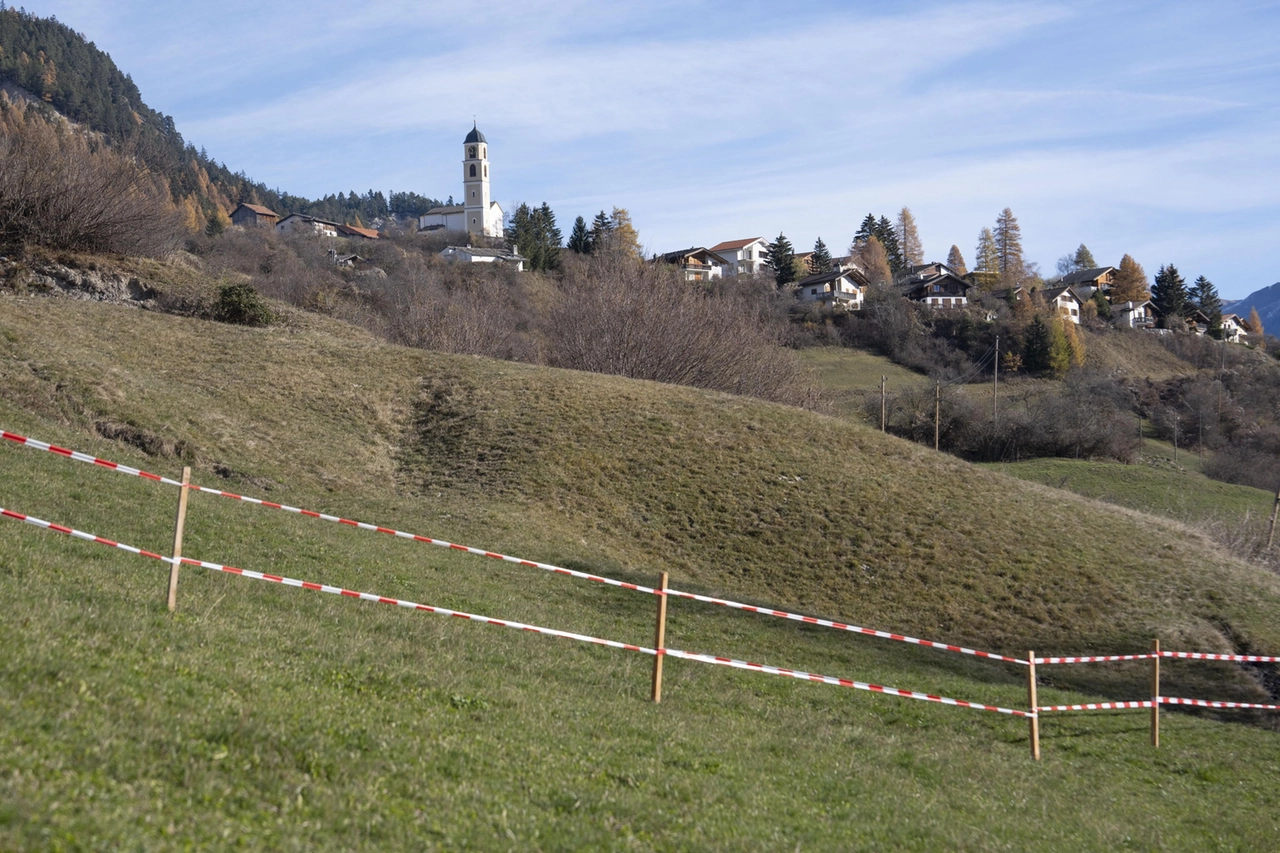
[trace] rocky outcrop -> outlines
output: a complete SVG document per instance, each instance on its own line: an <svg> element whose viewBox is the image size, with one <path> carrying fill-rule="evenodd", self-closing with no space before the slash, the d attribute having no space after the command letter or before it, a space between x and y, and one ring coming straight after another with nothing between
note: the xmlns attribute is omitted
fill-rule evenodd
<svg viewBox="0 0 1280 853"><path fill-rule="evenodd" d="M36 294L131 305L147 308L156 308L160 294L156 289L134 276L94 263L81 267L51 260L33 259L17 260L0 256L0 282L7 289L20 294Z"/></svg>

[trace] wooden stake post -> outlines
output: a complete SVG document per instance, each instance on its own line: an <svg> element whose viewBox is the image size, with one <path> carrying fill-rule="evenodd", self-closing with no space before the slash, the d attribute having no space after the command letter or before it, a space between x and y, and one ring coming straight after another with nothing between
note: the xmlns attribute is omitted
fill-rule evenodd
<svg viewBox="0 0 1280 853"><path fill-rule="evenodd" d="M172 553L175 562L171 564L168 588L168 610L172 613L176 608L176 598L179 574L179 560L182 550L182 544L189 492L188 485L190 481L191 467L183 467L175 525L174 543Z"/></svg>
<svg viewBox="0 0 1280 853"><path fill-rule="evenodd" d="M668 573L662 572L660 576L659 588L661 592L659 596L654 648L658 652L655 656L652 685L652 701L657 704L661 701L667 606Z"/></svg>
<svg viewBox="0 0 1280 853"><path fill-rule="evenodd" d="M1159 703L1160 687L1160 659L1157 655L1152 661L1151 693L1152 697L1151 720L1151 741L1153 747L1159 748L1159 739L1160 707ZM1158 638L1152 640L1152 650L1157 654L1160 650L1160 644Z"/></svg>
<svg viewBox="0 0 1280 853"><path fill-rule="evenodd" d="M1028 693L1030 709L1034 716L1029 718L1029 724L1031 753L1034 760L1039 761L1041 757L1037 706L1038 708L1035 659L1035 651L1028 651Z"/></svg>

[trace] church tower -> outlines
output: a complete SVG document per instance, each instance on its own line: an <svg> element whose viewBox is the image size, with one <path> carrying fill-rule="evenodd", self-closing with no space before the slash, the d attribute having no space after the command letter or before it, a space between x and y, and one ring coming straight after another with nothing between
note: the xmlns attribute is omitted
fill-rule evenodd
<svg viewBox="0 0 1280 853"><path fill-rule="evenodd" d="M463 204L465 215L466 230L470 233L494 237L503 237L503 214L499 206L490 199L489 165L486 138L473 123L473 129L464 139L464 189Z"/></svg>

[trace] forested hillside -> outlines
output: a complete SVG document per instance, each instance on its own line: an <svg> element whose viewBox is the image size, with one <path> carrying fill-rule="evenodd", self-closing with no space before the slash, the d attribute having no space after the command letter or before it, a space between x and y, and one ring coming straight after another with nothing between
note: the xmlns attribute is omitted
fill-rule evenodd
<svg viewBox="0 0 1280 853"><path fill-rule="evenodd" d="M205 151L182 139L172 117L148 108L131 78L117 67L110 56L83 35L53 18L46 19L0 3L0 82L16 85L65 117L102 135L109 144L137 156L153 171L168 181L173 203L181 213L184 226L192 233L225 224L225 218L239 202L262 204L280 213L299 212L343 222L369 223L392 214L411 218L442 202L416 193L377 190L340 192L313 200L271 188L217 161ZM11 108L0 96L0 111Z"/></svg>

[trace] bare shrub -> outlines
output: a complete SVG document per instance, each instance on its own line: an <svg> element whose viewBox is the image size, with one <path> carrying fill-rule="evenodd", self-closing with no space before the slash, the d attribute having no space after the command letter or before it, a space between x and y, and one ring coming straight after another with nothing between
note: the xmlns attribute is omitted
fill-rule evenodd
<svg viewBox="0 0 1280 853"><path fill-rule="evenodd" d="M387 321L386 333L389 339L405 345L453 353L482 355L510 360L534 361L536 353L529 334L531 313L521 282L511 277L519 275L500 268L493 269L430 263L420 255L409 255L399 266L380 289L382 309Z"/></svg>
<svg viewBox="0 0 1280 853"><path fill-rule="evenodd" d="M149 172L141 163L78 132L11 110L5 116L0 142L0 245L34 244L55 249L140 256L163 256L177 248L180 222L163 179Z"/></svg>
<svg viewBox="0 0 1280 853"><path fill-rule="evenodd" d="M622 257L607 255L585 259L566 258L564 276L541 327L549 365L706 388L802 405L813 396L795 355L780 346L784 327L771 321L772 310L759 296L735 290L730 284L711 289L683 280L678 273Z"/></svg>

